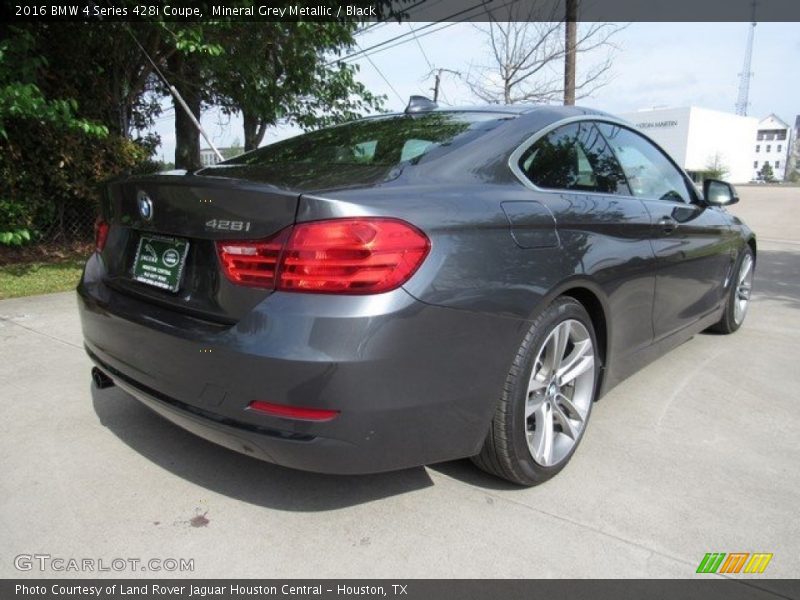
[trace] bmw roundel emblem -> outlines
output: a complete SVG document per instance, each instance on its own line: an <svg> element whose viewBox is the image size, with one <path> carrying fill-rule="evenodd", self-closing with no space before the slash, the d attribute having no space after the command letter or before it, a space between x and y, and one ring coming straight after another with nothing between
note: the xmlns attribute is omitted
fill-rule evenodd
<svg viewBox="0 0 800 600"><path fill-rule="evenodd" d="M153 214L153 205L152 201L148 195L144 192L140 191L138 194L137 198L139 213L145 221L151 221Z"/></svg>

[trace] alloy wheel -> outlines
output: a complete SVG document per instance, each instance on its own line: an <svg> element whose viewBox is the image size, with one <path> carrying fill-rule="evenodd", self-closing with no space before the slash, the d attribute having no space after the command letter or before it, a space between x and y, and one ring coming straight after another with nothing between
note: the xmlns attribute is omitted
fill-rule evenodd
<svg viewBox="0 0 800 600"><path fill-rule="evenodd" d="M595 354L591 334L579 320L569 319L557 324L547 337L539 350L534 362L528 387L525 409L525 423L528 448L535 463L544 466L554 466L566 458L578 441L585 426L594 396L595 380Z"/></svg>
<svg viewBox="0 0 800 600"><path fill-rule="evenodd" d="M734 318L736 325L741 325L745 317L749 304L751 294L753 277L753 259L749 252L744 257L738 274L735 293L734 304Z"/></svg>

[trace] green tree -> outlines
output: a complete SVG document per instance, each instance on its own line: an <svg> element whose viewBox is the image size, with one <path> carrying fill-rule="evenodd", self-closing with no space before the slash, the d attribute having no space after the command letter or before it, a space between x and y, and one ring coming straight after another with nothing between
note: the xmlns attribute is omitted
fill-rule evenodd
<svg viewBox="0 0 800 600"><path fill-rule="evenodd" d="M758 173L760 178L767 182L774 182L775 178L773 170L771 166L768 161L765 161L762 167Z"/></svg>
<svg viewBox="0 0 800 600"><path fill-rule="evenodd" d="M72 96L47 97L41 86L41 72L49 67L49 61L47 56L36 51L37 37L29 31L16 27L9 27L9 37L0 41L0 137L7 139L6 124L9 119L35 119L53 126L81 131L89 135L102 136L107 134L107 128L101 124L77 117L78 103Z"/></svg>
<svg viewBox="0 0 800 600"><path fill-rule="evenodd" d="M246 151L254 149L261 143L268 127L276 125L279 121L295 123L305 128L313 128L354 118L366 111L381 109L382 98L372 94L355 78L357 66L338 62L331 63L329 55L353 47L356 22L277 22L272 23L241 23L229 28L225 35L224 52L211 61L212 83L218 104L228 113L241 113L243 118L244 147Z"/></svg>
<svg viewBox="0 0 800 600"><path fill-rule="evenodd" d="M239 138L237 136L234 140L230 146L226 148L220 148L220 152L225 160L241 155L245 151L243 147Z"/></svg>
<svg viewBox="0 0 800 600"><path fill-rule="evenodd" d="M22 28L9 26L6 37L0 43L0 245L20 245L33 239L37 225L37 219L44 215L51 223L58 217L62 195L48 195L58 191L64 182L73 183L74 179L64 169L64 161L42 165L39 161L53 150L59 152L58 143L44 148L37 147L54 138L70 140L73 147L108 137L108 129L102 124L78 116L79 103L68 95L48 95L43 89L43 74L49 67L48 57L37 51L37 36Z"/></svg>
<svg viewBox="0 0 800 600"><path fill-rule="evenodd" d="M150 159L159 140L143 133L160 113L162 100L172 92L158 75L159 69L182 95L196 119L204 106L219 105L229 113L240 112L244 118L245 148L257 147L268 127L287 120L308 129L350 118L381 106L381 100L356 80L356 66L330 60L353 46L356 22L245 23L223 19L203 22L158 21L133 23L105 21L101 23L29 22L6 28L0 43L0 232L13 232L16 243L25 240L17 231L50 230L55 224L65 236L64 222L76 214L90 224L101 181L125 171L142 173L160 166ZM176 105L176 168L199 168L199 136L192 120ZM383 15L389 2L378 2L378 11ZM134 0L121 0L132 7Z"/></svg>
<svg viewBox="0 0 800 600"><path fill-rule="evenodd" d="M153 146L153 140L137 143L130 140L114 115L115 106L109 92L115 79L111 75L115 53L107 51L117 24L102 31L87 26L86 32L66 23L27 23L8 28L6 37L0 43L0 243L21 243L35 238L38 231L53 237L89 236L99 193L97 184L110 177L145 164ZM105 40L104 50L99 53L101 39ZM141 114L134 106L129 113Z"/></svg>
<svg viewBox="0 0 800 600"><path fill-rule="evenodd" d="M728 175L729 171L728 166L724 163L723 156L718 152L714 153L706 162L704 174L706 178L722 180Z"/></svg>
<svg viewBox="0 0 800 600"><path fill-rule="evenodd" d="M134 137L134 133L151 125L161 109L158 96L161 92L154 87L153 66L137 46L132 32L158 63L177 51L176 45L165 42L173 38L160 23L67 23L30 23L30 30L37 39L37 52L48 59L48 68L42 78L44 92L50 95L64 95L76 100L83 116L104 124L111 133L129 138Z"/></svg>

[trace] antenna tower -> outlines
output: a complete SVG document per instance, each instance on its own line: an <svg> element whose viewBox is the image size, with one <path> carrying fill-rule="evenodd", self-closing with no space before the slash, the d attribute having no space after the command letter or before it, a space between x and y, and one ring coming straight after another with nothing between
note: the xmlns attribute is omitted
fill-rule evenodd
<svg viewBox="0 0 800 600"><path fill-rule="evenodd" d="M751 70L751 64L754 40L754 35L756 24L756 7L757 1L752 1L752 21L748 33L747 43L742 72L740 74L740 82L735 111L737 115L746 116L749 103L749 95L750 81L753 74Z"/></svg>

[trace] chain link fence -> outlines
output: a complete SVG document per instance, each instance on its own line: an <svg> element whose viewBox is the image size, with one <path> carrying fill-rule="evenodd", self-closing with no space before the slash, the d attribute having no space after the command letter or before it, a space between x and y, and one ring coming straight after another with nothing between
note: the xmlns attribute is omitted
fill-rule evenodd
<svg viewBox="0 0 800 600"><path fill-rule="evenodd" d="M47 225L38 230L38 242L48 244L83 242L92 241L94 234L94 226L97 216L97 210L93 203L87 203L80 205L69 205L59 207L54 219Z"/></svg>

